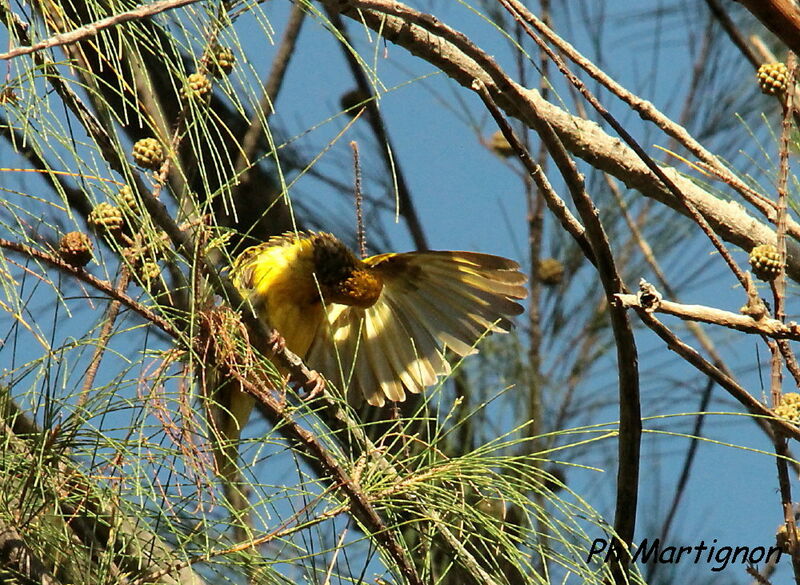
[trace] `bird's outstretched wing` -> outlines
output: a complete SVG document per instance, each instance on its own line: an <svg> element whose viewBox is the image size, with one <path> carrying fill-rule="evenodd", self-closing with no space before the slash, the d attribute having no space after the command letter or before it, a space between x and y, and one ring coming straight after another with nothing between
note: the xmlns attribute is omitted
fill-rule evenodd
<svg viewBox="0 0 800 585"><path fill-rule="evenodd" d="M349 398L357 402L362 398L372 405L381 406L387 401L404 401L407 392L418 393L437 382L438 377L449 373L450 367L443 355L445 345L461 357L476 352L474 345L487 331L508 332L513 326L510 318L523 312L523 307L515 301L526 297L525 277L515 262L501 257L471 252L427 251L373 256L363 261L383 279L383 289L376 303L367 309L335 304L327 305L327 322L322 324L306 356L306 364L322 373L337 386L347 389Z"/></svg>

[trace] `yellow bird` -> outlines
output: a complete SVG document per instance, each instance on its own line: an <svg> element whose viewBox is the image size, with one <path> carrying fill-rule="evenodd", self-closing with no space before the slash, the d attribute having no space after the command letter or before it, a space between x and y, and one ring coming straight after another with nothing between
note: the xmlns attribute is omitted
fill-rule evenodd
<svg viewBox="0 0 800 585"><path fill-rule="evenodd" d="M455 251L431 251L381 254L360 260L348 247L330 233L287 233L244 251L235 261L232 272L234 282L257 316L284 336L286 347L339 388L346 389L351 402L360 402L360 396L374 407L405 400L407 393L419 393L451 371L442 353L445 346L461 357L478 351L473 346L486 332L508 332L513 326L509 318L523 312L523 307L515 301L527 297L526 280L515 261L482 253Z"/></svg>

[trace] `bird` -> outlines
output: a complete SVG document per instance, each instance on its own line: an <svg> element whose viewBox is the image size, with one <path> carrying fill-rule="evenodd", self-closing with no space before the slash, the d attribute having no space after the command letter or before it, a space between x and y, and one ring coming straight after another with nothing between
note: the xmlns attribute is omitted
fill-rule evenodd
<svg viewBox="0 0 800 585"><path fill-rule="evenodd" d="M303 359L306 365L324 376L355 407L365 402L375 407L404 401L409 394L419 394L452 371L445 353L448 349L460 358L477 352L476 343L487 333L508 333L513 327L512 318L524 312L520 301L527 297L526 278L517 262L499 256L467 251L420 251L378 254L361 259L333 234L323 232L301 231L284 233L244 250L232 263L230 277L246 303L240 310L248 310L281 335L286 348ZM215 449L218 471L236 508L244 509L245 495L231 487L240 479L236 463L240 433L249 418L255 400L237 384L230 381L220 383L214 396L213 423L220 442Z"/></svg>
<svg viewBox="0 0 800 585"><path fill-rule="evenodd" d="M466 251L423 251L381 254L361 259L334 235L322 232L289 232L247 249L235 260L232 270L233 282L257 317L282 334L286 347L345 393L351 403L365 402L377 407L404 401L408 394L418 394L451 372L444 354L445 347L461 357L478 352L474 345L488 332L505 333L513 328L512 318L525 310L517 301L527 297L526 278L516 262L499 256Z"/></svg>

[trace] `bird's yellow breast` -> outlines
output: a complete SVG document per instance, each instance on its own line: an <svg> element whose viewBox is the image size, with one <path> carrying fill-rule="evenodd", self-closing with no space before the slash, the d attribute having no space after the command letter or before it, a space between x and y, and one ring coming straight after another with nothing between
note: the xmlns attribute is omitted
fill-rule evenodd
<svg viewBox="0 0 800 585"><path fill-rule="evenodd" d="M315 336L324 314L314 277L313 242L308 238L301 237L283 240L276 244L272 242L252 248L243 254L247 259L239 275L239 287L248 291L249 299L259 316L270 326L278 330L284 338L288 349L300 356L305 355Z"/></svg>

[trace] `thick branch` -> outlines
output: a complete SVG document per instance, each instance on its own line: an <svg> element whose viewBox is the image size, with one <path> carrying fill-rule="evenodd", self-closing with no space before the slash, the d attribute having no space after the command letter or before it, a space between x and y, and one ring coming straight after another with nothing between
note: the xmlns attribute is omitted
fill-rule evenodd
<svg viewBox="0 0 800 585"><path fill-rule="evenodd" d="M795 54L800 54L800 12L792 0L736 0L747 8L762 24L784 42Z"/></svg>
<svg viewBox="0 0 800 585"><path fill-rule="evenodd" d="M469 44L465 37L427 15L412 10L398 2L383 0L353 0L344 4L335 0L321 0L324 5L340 9L343 14L383 34L386 39L403 47L413 54L429 62L466 88L470 88L476 78L484 83L495 101L507 114L522 120L531 128L538 114L546 120L569 151L597 168L618 178L627 186L663 203L688 216L684 203L676 199L645 165L637 155L617 138L608 135L596 123L576 117L544 100L538 91L523 87L516 83L484 52L472 45L470 56L452 41L456 38L461 46ZM667 166L665 174L680 190L688 202L697 209L721 237L747 251L762 243L776 244L775 233L769 226L754 217L738 202L723 201ZM788 243L787 272L791 278L800 282L800 245L792 241ZM800 225L792 221L786 225L793 237L800 233ZM415 24L415 20L427 25ZM392 15L399 12L403 17Z"/></svg>

